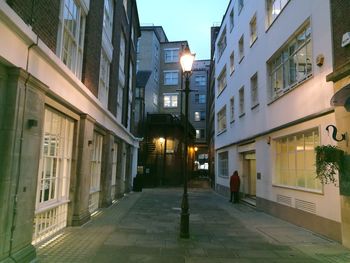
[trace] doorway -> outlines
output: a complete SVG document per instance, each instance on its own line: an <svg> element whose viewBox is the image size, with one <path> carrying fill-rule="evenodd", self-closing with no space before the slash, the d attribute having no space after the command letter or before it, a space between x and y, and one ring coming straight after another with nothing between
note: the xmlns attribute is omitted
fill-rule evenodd
<svg viewBox="0 0 350 263"><path fill-rule="evenodd" d="M243 175L242 173L243 181L243 187L242 189L245 197L255 198L256 196L256 156L255 152L245 152L247 153L243 153Z"/></svg>

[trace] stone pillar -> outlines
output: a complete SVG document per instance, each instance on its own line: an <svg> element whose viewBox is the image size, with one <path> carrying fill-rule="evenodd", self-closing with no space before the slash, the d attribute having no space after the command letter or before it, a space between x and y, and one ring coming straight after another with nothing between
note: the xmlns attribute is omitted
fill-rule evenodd
<svg viewBox="0 0 350 263"><path fill-rule="evenodd" d="M102 161L101 182L101 191L100 195L101 205L103 207L107 207L111 205L112 204L111 191L112 172L113 152L114 135L110 132L105 135L104 139Z"/></svg>
<svg viewBox="0 0 350 263"><path fill-rule="evenodd" d="M132 159L133 158L132 156L131 147L128 145L126 145L126 151L125 170L125 192L128 193L131 191L132 181L131 169Z"/></svg>
<svg viewBox="0 0 350 263"><path fill-rule="evenodd" d="M35 248L31 245L37 185L38 171L43 128L44 106L46 86L26 73L22 70L17 68L6 68L0 65L0 167L1 167L0 178L0 262L29 262L36 257Z"/></svg>
<svg viewBox="0 0 350 263"><path fill-rule="evenodd" d="M74 226L78 226L83 224L90 220L89 203L90 184L91 180L90 175L90 163L92 151L94 126L95 120L89 116L85 114L81 116L79 127L78 151L77 168L77 172L76 179L73 186L71 188L72 196L74 196L74 200L72 200L73 209L72 224Z"/></svg>
<svg viewBox="0 0 350 263"><path fill-rule="evenodd" d="M123 196L125 192L125 173L126 155L125 142L123 141L121 141L117 144L119 144L118 151L118 160L116 184L116 198L119 198Z"/></svg>

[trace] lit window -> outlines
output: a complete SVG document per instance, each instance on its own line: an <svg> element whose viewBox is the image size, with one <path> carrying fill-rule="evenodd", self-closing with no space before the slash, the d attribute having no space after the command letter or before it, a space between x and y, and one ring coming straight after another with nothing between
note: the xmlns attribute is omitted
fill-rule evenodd
<svg viewBox="0 0 350 263"><path fill-rule="evenodd" d="M199 94L199 103L201 104L205 104L206 102L206 95L202 94Z"/></svg>
<svg viewBox="0 0 350 263"><path fill-rule="evenodd" d="M83 53L84 41L85 23L85 19L86 15L79 4L78 4L73 0L64 0L62 6L60 23L59 27L60 27L58 39L59 39L57 47L58 47L57 51L58 55L65 65L72 70L75 75L79 78L81 78L82 68Z"/></svg>
<svg viewBox="0 0 350 263"><path fill-rule="evenodd" d="M177 85L178 83L178 77L179 73L176 69L175 71L164 71L164 85Z"/></svg>
<svg viewBox="0 0 350 263"><path fill-rule="evenodd" d="M234 98L233 96L230 100L230 122L233 122L234 120Z"/></svg>
<svg viewBox="0 0 350 263"><path fill-rule="evenodd" d="M200 121L200 112L194 112L194 121Z"/></svg>
<svg viewBox="0 0 350 263"><path fill-rule="evenodd" d="M164 49L165 61L165 63L169 63L178 62L179 60L179 49L177 48L170 48L168 49Z"/></svg>
<svg viewBox="0 0 350 263"><path fill-rule="evenodd" d="M202 75L203 76L195 76L195 84L199 86L205 86L206 84L206 76Z"/></svg>
<svg viewBox="0 0 350 263"><path fill-rule="evenodd" d="M315 155L315 147L319 145L319 132L317 128L312 130L292 135L275 140L275 170L274 183L280 185L289 186L295 188L299 188L317 191L321 191L322 187L321 183L316 178L315 164L316 160Z"/></svg>
<svg viewBox="0 0 350 263"><path fill-rule="evenodd" d="M250 80L251 88L251 106L252 108L258 105L259 104L258 97L258 77L257 73L252 76Z"/></svg>
<svg viewBox="0 0 350 263"><path fill-rule="evenodd" d="M227 151L225 152L218 153L218 176L221 177L228 177L228 153Z"/></svg>
<svg viewBox="0 0 350 263"><path fill-rule="evenodd" d="M224 106L217 114L217 129L218 133L221 133L226 130L226 106Z"/></svg>
<svg viewBox="0 0 350 263"><path fill-rule="evenodd" d="M267 1L266 5L267 9L267 18L268 26L272 24L272 23L277 17L281 12L285 6L289 1L290 0L265 0Z"/></svg>
<svg viewBox="0 0 350 263"><path fill-rule="evenodd" d="M235 69L234 64L234 51L233 51L230 56L230 74L232 74Z"/></svg>
<svg viewBox="0 0 350 263"><path fill-rule="evenodd" d="M300 82L311 76L312 72L312 52L311 29L308 21L307 24L297 33L295 37L290 40L278 53L274 55L272 60L269 62L271 86L271 99L277 98Z"/></svg>
<svg viewBox="0 0 350 263"><path fill-rule="evenodd" d="M239 41L239 57L240 61L238 62L241 62L244 57L244 36L242 35Z"/></svg>
<svg viewBox="0 0 350 263"><path fill-rule="evenodd" d="M196 129L196 139L204 139L205 137L205 130L203 129Z"/></svg>
<svg viewBox="0 0 350 263"><path fill-rule="evenodd" d="M225 89L227 85L226 74L226 65L221 72L218 78L218 94L219 94Z"/></svg>
<svg viewBox="0 0 350 263"><path fill-rule="evenodd" d="M178 94L176 93L173 94L167 93L165 94L164 95L164 108L176 108L178 105Z"/></svg>
<svg viewBox="0 0 350 263"><path fill-rule="evenodd" d="M255 16L251 19L250 24L250 45L251 45L256 41L257 37L257 30L256 15L253 15Z"/></svg>
<svg viewBox="0 0 350 263"><path fill-rule="evenodd" d="M239 112L240 116L244 115L245 111L245 107L244 92L244 85L239 91Z"/></svg>

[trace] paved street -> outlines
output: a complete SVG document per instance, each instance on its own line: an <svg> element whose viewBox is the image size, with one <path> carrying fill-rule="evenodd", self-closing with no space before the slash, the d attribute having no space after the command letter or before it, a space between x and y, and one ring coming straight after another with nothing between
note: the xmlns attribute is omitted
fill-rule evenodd
<svg viewBox="0 0 350 263"><path fill-rule="evenodd" d="M337 243L241 204L236 205L230 203L223 197L209 190L190 190L189 199L191 212L190 219L190 240L179 239L180 206L182 189L147 189L140 193L131 193L110 207L102 210L87 224L81 227L68 228L50 242L38 246L38 262L114 262L126 263L130 262L173 263L220 263L237 262L241 263L258 262L280 262L284 263L291 262L350 262L350 250L346 249Z"/></svg>

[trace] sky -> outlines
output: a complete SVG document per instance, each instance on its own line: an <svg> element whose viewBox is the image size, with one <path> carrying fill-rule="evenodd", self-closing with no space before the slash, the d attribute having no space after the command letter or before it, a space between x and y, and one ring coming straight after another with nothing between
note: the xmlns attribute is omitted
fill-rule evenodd
<svg viewBox="0 0 350 263"><path fill-rule="evenodd" d="M137 0L138 13L141 26L146 25L162 26L167 36L169 41L174 41L187 40L189 44L192 53L196 53L195 60L210 59L210 29L214 23L220 25L223 16L229 3L229 0Z"/></svg>

